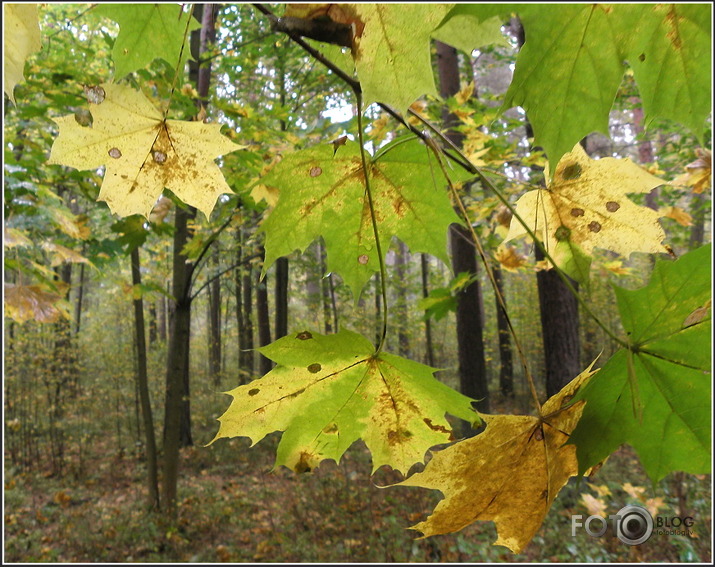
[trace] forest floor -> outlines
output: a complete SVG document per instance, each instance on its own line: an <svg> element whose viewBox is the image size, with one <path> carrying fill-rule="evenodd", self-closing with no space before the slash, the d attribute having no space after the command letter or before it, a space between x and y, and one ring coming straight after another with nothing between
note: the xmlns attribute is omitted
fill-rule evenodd
<svg viewBox="0 0 715 567"><path fill-rule="evenodd" d="M612 456L592 479L572 479L559 495L539 532L521 555L513 555L506 548L492 545L497 536L493 523L478 522L456 534L420 539L407 528L424 519L440 499L438 492L406 487L377 488L401 480L396 472L380 470L372 478L369 455L363 445L352 446L339 466L330 461L311 473L298 475L283 468L270 472L278 439L275 434L250 450L247 439L222 440L213 445L188 447L182 451L179 518L173 526L160 514L146 511L145 463L140 455L117 454L96 444L82 470L74 470L60 478L39 471L19 472L11 468L6 457L4 558L6 562L522 562L546 561L555 562L711 561L711 476L672 475L654 488L646 478L632 450L625 447ZM571 514L589 515L582 494L596 497L607 514L613 514L626 504L642 503L657 507L657 513L665 518L686 514L694 518L693 536L655 534L644 544L631 547L622 543L609 531L601 538L590 537L581 528L572 537Z"/></svg>

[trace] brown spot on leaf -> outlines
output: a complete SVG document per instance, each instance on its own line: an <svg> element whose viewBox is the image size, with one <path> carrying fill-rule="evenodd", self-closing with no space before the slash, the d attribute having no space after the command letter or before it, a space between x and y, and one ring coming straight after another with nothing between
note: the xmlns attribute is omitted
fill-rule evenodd
<svg viewBox="0 0 715 567"><path fill-rule="evenodd" d="M571 180L576 179L580 177L582 173L582 168L580 164L576 163L572 163L572 164L565 166L561 173L561 177L565 180Z"/></svg>
<svg viewBox="0 0 715 567"><path fill-rule="evenodd" d="M570 394L564 396L561 402L561 406L562 408L566 406L573 398L574 396Z"/></svg>
<svg viewBox="0 0 715 567"><path fill-rule="evenodd" d="M159 163L157 164L163 165L167 160L167 154L161 151L156 150L158 151L153 151L152 154L154 162Z"/></svg>
<svg viewBox="0 0 715 567"><path fill-rule="evenodd" d="M318 363L313 363L307 367L308 371L312 373L316 373L320 371L323 367Z"/></svg>
<svg viewBox="0 0 715 567"><path fill-rule="evenodd" d="M534 439L537 439L535 440L540 441L544 439L544 435L543 430L541 427L538 427L535 432L534 435Z"/></svg>
<svg viewBox="0 0 715 567"><path fill-rule="evenodd" d="M414 436L410 431L406 430L390 430L387 436L388 440L388 444L393 445L404 442Z"/></svg>
<svg viewBox="0 0 715 567"><path fill-rule="evenodd" d="M365 265L368 263L369 259L369 258L367 255L363 254L358 257L358 261L361 265Z"/></svg>
<svg viewBox="0 0 715 567"><path fill-rule="evenodd" d="M86 97L88 101L93 104L101 104L105 99L106 94L104 89L100 86L84 86L84 92Z"/></svg>
<svg viewBox="0 0 715 567"><path fill-rule="evenodd" d="M580 208L572 208L570 212L570 214L574 217L579 217L584 215L585 213L584 209Z"/></svg>
<svg viewBox="0 0 715 567"><path fill-rule="evenodd" d="M593 222L589 223L588 228L591 232L598 233L601 229L601 224L596 221L591 221Z"/></svg>
<svg viewBox="0 0 715 567"><path fill-rule="evenodd" d="M403 217L405 212L406 206L407 205L404 199L398 198L393 201L392 205L396 215L399 217Z"/></svg>
<svg viewBox="0 0 715 567"><path fill-rule="evenodd" d="M295 472L299 473L303 473L310 472L311 468L310 464L312 455L306 452L301 452L300 457L298 461L294 467Z"/></svg>
<svg viewBox="0 0 715 567"><path fill-rule="evenodd" d="M607 211L611 212L615 212L620 208L620 204L617 202L613 201L609 201L606 203L606 207Z"/></svg>
<svg viewBox="0 0 715 567"><path fill-rule="evenodd" d="M338 430L338 427L336 423L332 423L323 428L323 433L328 434L337 434Z"/></svg>
<svg viewBox="0 0 715 567"><path fill-rule="evenodd" d="M641 53L638 57L638 58L640 62L644 62L646 58L646 57L645 53Z"/></svg>
<svg viewBox="0 0 715 567"><path fill-rule="evenodd" d="M560 242L569 240L571 232L571 229L561 224L556 230L555 235L556 240Z"/></svg>
<svg viewBox="0 0 715 567"><path fill-rule="evenodd" d="M423 418L423 420L428 427L433 430L436 431L448 434L452 434L450 430L441 425L434 424L431 419L427 418Z"/></svg>
<svg viewBox="0 0 715 567"><path fill-rule="evenodd" d="M679 29L680 19L677 14L675 6L671 6L665 18L665 20L670 28L671 28L666 35L676 50L681 50L682 46L682 41L680 31Z"/></svg>
<svg viewBox="0 0 715 567"><path fill-rule="evenodd" d="M315 166L310 169L309 173L311 177L316 177L321 175L322 173L322 168Z"/></svg>
<svg viewBox="0 0 715 567"><path fill-rule="evenodd" d="M258 388L254 388L250 390L249 390L248 394L249 396L253 396L257 395L260 391L260 389Z"/></svg>
<svg viewBox="0 0 715 567"><path fill-rule="evenodd" d="M313 337L311 333L307 331L304 331L297 334L296 337L299 340L305 340L312 339Z"/></svg>
<svg viewBox="0 0 715 567"><path fill-rule="evenodd" d="M108 151L109 156L115 159L117 159L121 158L122 154L120 150L118 148L114 147Z"/></svg>

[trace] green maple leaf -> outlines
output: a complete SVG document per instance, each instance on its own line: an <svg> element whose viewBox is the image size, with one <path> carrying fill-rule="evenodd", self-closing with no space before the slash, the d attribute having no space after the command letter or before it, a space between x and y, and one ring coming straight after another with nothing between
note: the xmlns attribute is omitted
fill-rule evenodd
<svg viewBox="0 0 715 567"><path fill-rule="evenodd" d="M277 258L291 253L296 249L303 251L320 235L324 239L328 256L328 270L339 273L357 300L364 285L380 269L359 147L349 142L337 150L329 143L289 154L261 180L263 184L281 189L278 204L260 228L266 233L264 274ZM431 166L429 153L421 143L414 139L394 144L369 161L369 173L382 252L386 254L392 236L400 238L412 251L430 253L448 264L447 247L447 228L452 223L460 222L450 203L442 173L437 165Z"/></svg>
<svg viewBox="0 0 715 567"><path fill-rule="evenodd" d="M712 46L711 41L712 5L700 4L655 4L650 6L646 14L638 18L636 31L626 56L633 70L643 104L646 125L654 119L663 118L676 121L688 127L701 139L706 119L711 111L711 90ZM638 5L618 8L634 10Z"/></svg>
<svg viewBox="0 0 715 567"><path fill-rule="evenodd" d="M457 4L451 9L438 28L431 34L434 39L453 46L471 56L472 51L486 45L495 45L510 46L501 30L502 16L510 12L510 5L480 4Z"/></svg>
<svg viewBox="0 0 715 567"><path fill-rule="evenodd" d="M183 12L183 5L173 4L100 4L93 10L97 15L104 16L118 23L120 27L120 32L115 42L112 53L115 69L115 78L120 79L135 70L143 68L157 58L162 58L173 66L185 61L189 54L188 35L191 31L200 28L200 24L187 12Z"/></svg>
<svg viewBox="0 0 715 567"><path fill-rule="evenodd" d="M505 96L502 110L515 106L524 107L534 130L534 144L543 147L547 154L552 172L560 158L585 136L595 131L608 135L608 117L625 70L624 60L628 61L633 68L649 121L655 118L668 118L681 121L699 134L710 111L710 87L708 74L702 71L711 65L709 24L711 17L708 6L645 5L562 4L558 5L531 5L518 8L527 39L518 56L513 80Z"/></svg>
<svg viewBox="0 0 715 567"><path fill-rule="evenodd" d="M433 378L434 369L388 353L376 354L373 346L364 336L345 330L333 335L322 335L306 331L294 333L259 350L279 365L262 378L228 392L233 398L231 405L219 419L221 427L213 441L226 437L247 436L254 444L273 431L284 431L277 453L276 466L284 465L299 472L310 470L326 459L338 461L351 444L362 437L372 454L374 471L385 464L404 473L416 462L422 462L429 447L454 440L451 429L444 416L446 412L473 423L479 420L471 405L471 400Z"/></svg>
<svg viewBox="0 0 715 567"><path fill-rule="evenodd" d="M430 53L430 34L441 22L451 7L447 4L388 4L346 4L340 6L345 15L345 21L354 26L355 34L352 51L363 94L363 102L365 107L374 102L382 102L396 107L400 112L404 112L420 96L426 94L437 95Z"/></svg>
<svg viewBox="0 0 715 567"><path fill-rule="evenodd" d="M710 374L711 332L710 298L711 276L711 244L688 253L675 262L657 261L649 285L633 291L614 286L623 326L629 338L630 348L619 350L576 397L587 401L583 415L570 441L577 445L577 453L581 472L600 461L622 444L627 442L636 449L646 471L653 481L658 481L671 471L678 470L694 473L710 472L711 454L711 381Z"/></svg>

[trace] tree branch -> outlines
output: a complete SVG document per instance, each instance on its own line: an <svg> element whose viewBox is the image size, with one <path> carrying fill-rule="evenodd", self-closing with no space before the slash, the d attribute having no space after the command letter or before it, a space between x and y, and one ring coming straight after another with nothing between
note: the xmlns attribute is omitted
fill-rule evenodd
<svg viewBox="0 0 715 567"><path fill-rule="evenodd" d="M249 262L253 259L262 256L258 253L247 257L239 262L234 263L229 267L219 272L213 276L208 279L196 292L191 295L190 300L192 301L199 295L201 291L207 287L210 283L219 278L224 274L240 266Z"/></svg>

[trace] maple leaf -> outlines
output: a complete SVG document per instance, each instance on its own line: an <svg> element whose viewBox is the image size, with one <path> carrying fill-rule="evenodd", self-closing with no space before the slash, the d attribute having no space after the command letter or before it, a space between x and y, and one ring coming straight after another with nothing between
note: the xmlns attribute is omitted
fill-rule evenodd
<svg viewBox="0 0 715 567"><path fill-rule="evenodd" d="M601 518L606 518L606 514L607 506L600 498L597 498L592 495L587 493L581 494L581 499L582 503L587 510L590 515L595 515L603 517Z"/></svg>
<svg viewBox="0 0 715 567"><path fill-rule="evenodd" d="M663 217L670 218L674 220L679 224L686 227L692 225L692 216L680 207L674 206L669 207L664 207L659 210L659 214Z"/></svg>
<svg viewBox="0 0 715 567"><path fill-rule="evenodd" d="M684 124L700 135L711 109L709 76L701 70L711 68L710 23L712 19L711 7L704 5L658 4L644 10L642 5L573 4L519 6L519 14L527 38L518 55L513 79L500 110L519 105L525 110L534 130L534 145L544 147L552 170L561 157L585 136L595 131L608 135L608 117L624 73L624 60L631 64L645 111L647 125L655 118L672 119Z"/></svg>
<svg viewBox="0 0 715 567"><path fill-rule="evenodd" d="M436 30L431 34L434 39L455 47L470 56L474 50L487 45L499 45L507 47L509 44L501 30L502 16L510 11L502 6L483 4L461 5L457 4L449 12Z"/></svg>
<svg viewBox="0 0 715 567"><path fill-rule="evenodd" d="M261 181L266 186L279 188L279 201L260 229L266 233L264 274L276 259L298 249L303 252L318 235L324 238L328 257L328 271L339 273L357 300L364 285L380 268L359 147L349 142L334 154L332 144L325 144L286 155ZM439 168L431 166L429 153L419 141L413 139L386 146L379 155L367 161L379 237L384 255L393 236L400 238L413 252L427 252L449 264L447 253L447 229L450 224L461 222L453 210L445 187L446 183Z"/></svg>
<svg viewBox="0 0 715 567"><path fill-rule="evenodd" d="M4 91L15 105L14 89L17 84L24 80L24 68L27 58L33 53L40 50L41 44L40 29L38 15L38 4L3 4L3 28L5 61L4 70Z"/></svg>
<svg viewBox="0 0 715 567"><path fill-rule="evenodd" d="M444 416L446 411L472 423L478 418L471 406L471 400L437 381L432 375L434 369L412 361L386 353L376 354L373 346L364 336L343 329L335 335L322 335L306 331L294 333L260 349L262 353L279 365L262 378L228 392L234 400L220 419L220 429L212 442L224 437L248 436L254 444L273 431L284 431L277 453L276 466L283 465L300 472L313 469L324 459L338 460L353 442L362 437L372 454L374 471L385 464L405 473L415 462L422 462L429 447L453 440L451 429Z"/></svg>
<svg viewBox="0 0 715 567"><path fill-rule="evenodd" d="M698 148L696 150L697 159L685 166L686 172L675 179L671 184L675 185L693 186L693 193L700 194L711 185L712 165L712 158L711 153L708 149Z"/></svg>
<svg viewBox="0 0 715 567"><path fill-rule="evenodd" d="M199 22L188 12L184 12L182 4L137 4L100 4L94 8L94 13L100 16L105 16L119 24L120 31L114 43L112 57L115 67L115 79L122 78L132 71L143 68L157 58L161 58L182 70L181 61L185 61L190 52L188 45L184 46L190 32L200 28Z"/></svg>
<svg viewBox="0 0 715 567"><path fill-rule="evenodd" d="M525 265L527 261L526 257L520 254L515 248L510 246L500 245L495 253L495 259L500 263L502 268L508 271L515 272L521 267Z"/></svg>
<svg viewBox="0 0 715 567"><path fill-rule="evenodd" d="M42 285L4 284L4 298L5 314L18 323L23 323L29 320L34 320L41 323L54 323L61 317L71 319L68 311L69 305L64 299L64 294L69 289L66 285L63 289L56 281L55 285L61 293L54 293Z"/></svg>
<svg viewBox="0 0 715 567"><path fill-rule="evenodd" d="M74 114L54 119L61 131L53 144L49 163L89 170L106 164L106 171L98 199L106 201L112 211L122 217L137 213L148 217L164 188L170 189L184 202L197 208L209 216L219 195L231 191L214 159L226 153L244 148L219 134L222 125L164 119L162 114L141 92L122 85L105 84L87 89L94 123L89 128L77 124Z"/></svg>
<svg viewBox="0 0 715 567"><path fill-rule="evenodd" d="M430 53L430 34L439 25L449 9L450 5L430 4L388 4L340 4L340 13L331 12L330 17L335 21L352 25L354 30L352 53L363 93L363 104L365 108L373 102L382 102L396 107L399 111L404 112L416 98L425 94L437 95Z"/></svg>
<svg viewBox="0 0 715 567"><path fill-rule="evenodd" d="M650 283L641 289L629 290L614 286L623 327L627 334L629 346L616 352L591 382L579 392L578 398L587 401L583 416L570 441L577 445L580 466L582 470L596 463L625 442L637 451L648 476L656 482L675 469L697 474L710 472L711 462L711 381L710 377L711 317L709 306L711 282L711 244L692 251L675 261L656 260Z"/></svg>
<svg viewBox="0 0 715 567"><path fill-rule="evenodd" d="M565 154L557 166L552 181L547 181L547 188L529 191L516 202L517 213L540 238L560 268L579 256L591 254L594 247L610 250L628 257L634 251L653 253L669 251L661 244L666 235L658 222L658 213L647 207L636 205L627 197L627 193L646 193L665 182L648 173L628 159L605 158L597 160L591 160L578 143L571 152ZM505 241L527 234L526 229L513 218ZM585 278L577 276L586 269L570 269L580 282ZM550 179L546 168L546 178Z"/></svg>
<svg viewBox="0 0 715 567"><path fill-rule="evenodd" d="M486 430L475 437L461 441L443 450L435 452L423 471L413 475L397 485L421 487L440 490L445 497L426 520L410 528L421 531L424 537L458 531L476 521L495 521L499 537L494 545L503 545L519 554L537 532L555 497L571 476L575 476L578 471L575 446L564 445L580 417L585 402L569 403L575 393L596 372L591 370L593 364L542 405L542 417L507 415L480 415L486 423Z"/></svg>

